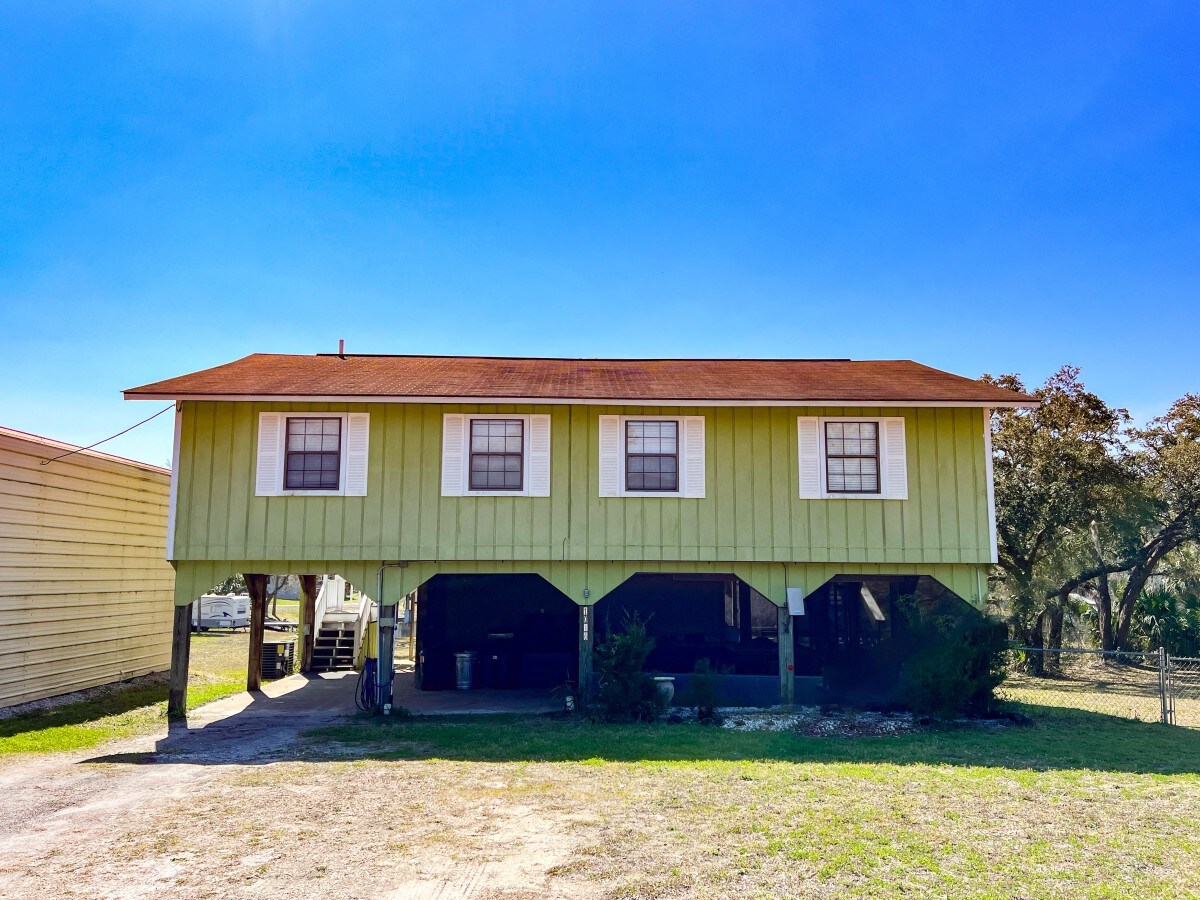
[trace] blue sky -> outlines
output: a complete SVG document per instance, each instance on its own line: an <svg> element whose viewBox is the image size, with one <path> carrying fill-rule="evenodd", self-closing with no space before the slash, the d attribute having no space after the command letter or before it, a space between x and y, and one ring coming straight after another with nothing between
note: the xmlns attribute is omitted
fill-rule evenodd
<svg viewBox="0 0 1200 900"><path fill-rule="evenodd" d="M84 444L128 426L158 407L120 401L120 389L259 352L351 351L594 356L841 356L915 359L966 375L1018 371L1034 384L1065 362L1082 365L1088 386L1145 419L1200 383L1200 7L1193 3L607 3L6 3L0 27L0 320L5 338L0 422ZM170 456L167 415L106 448L157 463Z"/></svg>

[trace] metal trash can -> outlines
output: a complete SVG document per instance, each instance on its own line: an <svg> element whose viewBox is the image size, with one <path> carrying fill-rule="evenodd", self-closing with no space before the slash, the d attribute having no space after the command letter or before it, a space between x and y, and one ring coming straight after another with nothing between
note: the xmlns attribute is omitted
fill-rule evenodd
<svg viewBox="0 0 1200 900"><path fill-rule="evenodd" d="M456 676L456 690L472 690L477 687L479 666L478 662L479 654L473 651L454 653Z"/></svg>

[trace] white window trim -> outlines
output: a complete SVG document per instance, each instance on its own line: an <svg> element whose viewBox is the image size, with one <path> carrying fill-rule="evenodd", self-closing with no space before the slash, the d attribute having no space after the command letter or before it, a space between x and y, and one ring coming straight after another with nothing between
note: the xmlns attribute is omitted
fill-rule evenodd
<svg viewBox="0 0 1200 900"><path fill-rule="evenodd" d="M624 415L619 417L620 449L620 496L635 498L684 498L685 482L685 429L684 424L685 416L675 415ZM626 488L626 481L628 473L627 459L628 445L626 423L631 421L673 421L677 423L677 466L678 476L677 489L673 491L631 491Z"/></svg>
<svg viewBox="0 0 1200 900"><path fill-rule="evenodd" d="M883 500L889 499L886 468L887 453L885 421L887 417L875 416L830 416L818 418L818 458L820 481L821 499L860 499ZM877 424L877 442L879 474L879 492L832 492L828 490L828 473L826 461L826 430L824 425L828 422L872 422Z"/></svg>
<svg viewBox="0 0 1200 900"><path fill-rule="evenodd" d="M349 455L347 446L349 424L348 413L326 412L296 412L281 412L277 470L276 491L270 496L323 497L335 497L346 496L347 472ZM285 469L286 461L287 421L292 418L336 418L341 419L339 453L339 490L321 490L287 489L283 487L286 476Z"/></svg>
<svg viewBox="0 0 1200 900"><path fill-rule="evenodd" d="M517 497L530 496L530 414L482 413L469 413L464 415L463 454L461 480L461 493L457 496L474 497ZM476 420L498 420L523 421L522 438L522 491L501 490L473 490L469 488L471 423Z"/></svg>

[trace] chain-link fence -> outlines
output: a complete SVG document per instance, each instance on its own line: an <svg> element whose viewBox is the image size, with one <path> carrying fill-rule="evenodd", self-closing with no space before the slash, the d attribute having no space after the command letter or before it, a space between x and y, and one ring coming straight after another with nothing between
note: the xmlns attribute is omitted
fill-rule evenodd
<svg viewBox="0 0 1200 900"><path fill-rule="evenodd" d="M1170 706L1171 716L1169 720L1178 725L1196 728L1200 728L1200 658L1175 657L1167 656L1167 695Z"/></svg>
<svg viewBox="0 0 1200 900"><path fill-rule="evenodd" d="M1160 653L1136 653L1090 650L1054 650L1020 647L1013 649L1009 673L997 692L998 699L1043 707L1066 708L1150 722L1164 722L1164 697Z"/></svg>
<svg viewBox="0 0 1200 900"><path fill-rule="evenodd" d="M1200 728L1200 658L1171 657L1163 651L1137 652L1016 647L1012 649L1010 668L1006 679L997 691L998 699L1032 706L1071 709L1150 722L1157 722Z"/></svg>

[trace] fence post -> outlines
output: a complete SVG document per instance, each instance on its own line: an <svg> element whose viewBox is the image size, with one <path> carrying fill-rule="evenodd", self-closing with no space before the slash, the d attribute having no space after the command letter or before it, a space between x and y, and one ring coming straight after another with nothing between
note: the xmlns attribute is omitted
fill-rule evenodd
<svg viewBox="0 0 1200 900"><path fill-rule="evenodd" d="M1174 724L1173 720L1171 699L1169 695L1171 690L1168 666L1169 660L1165 647L1160 647L1158 651L1158 661L1161 707L1161 720L1163 724Z"/></svg>

